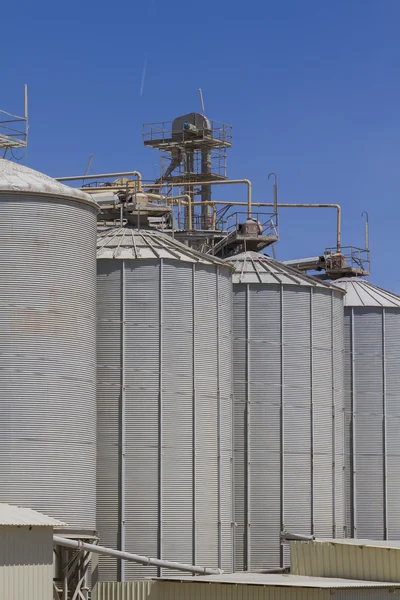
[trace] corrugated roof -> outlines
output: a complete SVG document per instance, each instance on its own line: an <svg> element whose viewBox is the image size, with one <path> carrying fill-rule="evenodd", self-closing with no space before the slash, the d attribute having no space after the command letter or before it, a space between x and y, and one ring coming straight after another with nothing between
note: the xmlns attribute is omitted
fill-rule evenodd
<svg viewBox="0 0 400 600"><path fill-rule="evenodd" d="M400 586L400 541L382 541L355 539L318 539L313 541L306 542L296 541L290 543L290 551L291 573L300 576L339 578L370 581L374 582L378 581L389 582Z"/></svg>
<svg viewBox="0 0 400 600"><path fill-rule="evenodd" d="M177 260L192 263L198 263L208 265L220 265L224 267L230 267L222 261L212 256L205 255L193 250L166 234L153 230L124 227L120 228L111 228L98 233L97 244L97 259L162 259Z"/></svg>
<svg viewBox="0 0 400 600"><path fill-rule="evenodd" d="M162 577L158 580L165 581L191 583L206 583L267 586L276 587L307 588L330 589L369 588L400 588L400 583L357 580L320 577L313 577L297 575L283 574L267 574L243 572L238 572L232 574L210 575L206 576L186 577Z"/></svg>
<svg viewBox="0 0 400 600"><path fill-rule="evenodd" d="M344 300L345 306L352 307L371 307L394 308L400 308L400 297L390 292L373 285L369 282L365 280L357 278L343 278L335 281L335 284L346 292L346 295Z"/></svg>
<svg viewBox="0 0 400 600"><path fill-rule="evenodd" d="M62 526L66 526L66 524L62 522L47 516L39 512L26 508L0 503L0 526L52 526L57 527Z"/></svg>
<svg viewBox="0 0 400 600"><path fill-rule="evenodd" d="M97 204L90 195L85 193L78 189L67 186L39 172L22 165L4 159L0 159L0 193L9 192L32 194L40 194L41 196L60 197L81 201L97 207Z"/></svg>
<svg viewBox="0 0 400 600"><path fill-rule="evenodd" d="M309 542L304 543L310 543L335 544L355 546L362 547L381 548L397 550L400 550L400 541L394 540L373 540L369 539L347 538L317 538Z"/></svg>
<svg viewBox="0 0 400 600"><path fill-rule="evenodd" d="M265 255L250 251L248 251L224 260L234 268L233 283L242 283L279 284L304 286L318 288L334 288L334 287L317 279L302 273L297 270L287 266Z"/></svg>

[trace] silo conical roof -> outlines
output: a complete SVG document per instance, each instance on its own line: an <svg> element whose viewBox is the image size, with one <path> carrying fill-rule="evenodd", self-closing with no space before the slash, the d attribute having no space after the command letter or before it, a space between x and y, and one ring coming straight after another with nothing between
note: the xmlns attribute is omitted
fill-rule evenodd
<svg viewBox="0 0 400 600"><path fill-rule="evenodd" d="M400 297L388 291L382 289L365 280L354 277L352 278L341 278L334 283L346 292L344 302L346 307L370 307L393 308L400 308Z"/></svg>
<svg viewBox="0 0 400 600"><path fill-rule="evenodd" d="M220 265L229 269L229 265L214 256L206 255L193 250L170 236L155 230L121 227L119 228L111 228L99 233L97 240L97 259L166 259L208 265Z"/></svg>
<svg viewBox="0 0 400 600"><path fill-rule="evenodd" d="M85 202L94 206L98 205L90 195L78 189L67 186L44 174L20 164L4 159L0 159L0 193L40 194L41 196L60 197Z"/></svg>
<svg viewBox="0 0 400 600"><path fill-rule="evenodd" d="M330 288L335 287L312 277L304 274L297 270L275 260L263 254L257 253L253 251L247 251L225 260L234 267L233 283L238 284L254 283L267 284L274 284L295 285L322 288Z"/></svg>

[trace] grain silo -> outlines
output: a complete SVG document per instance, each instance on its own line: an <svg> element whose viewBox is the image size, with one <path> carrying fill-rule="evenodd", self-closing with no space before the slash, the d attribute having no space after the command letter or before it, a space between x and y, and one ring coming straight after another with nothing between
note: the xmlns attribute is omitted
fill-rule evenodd
<svg viewBox="0 0 400 600"><path fill-rule="evenodd" d="M97 206L90 196L61 184L49 177L18 164L0 159L0 482L0 501L41 511L76 527L95 528L96 400L95 319L96 301L96 216Z"/></svg>
<svg viewBox="0 0 400 600"><path fill-rule="evenodd" d="M103 231L98 238L98 422L97 523L102 545L165 559L232 570L232 525L232 285L231 270L219 260L196 253L173 239L155 231L122 228ZM132 580L159 574L157 568L131 564L118 564L112 558L100 560L99 580Z"/></svg>
<svg viewBox="0 0 400 600"><path fill-rule="evenodd" d="M374 286L365 280L351 278L338 280L337 284L347 292L345 298L345 449L346 453L345 470L347 537L378 539L400 539L400 506L399 502L400 472L400 297Z"/></svg>
<svg viewBox="0 0 400 600"><path fill-rule="evenodd" d="M234 438L235 518L236 525L235 546L235 570L254 570L288 566L288 547L280 544L280 532L343 538L344 532L343 434L343 292L281 264L261 254L246 252L230 259L235 269L233 309Z"/></svg>

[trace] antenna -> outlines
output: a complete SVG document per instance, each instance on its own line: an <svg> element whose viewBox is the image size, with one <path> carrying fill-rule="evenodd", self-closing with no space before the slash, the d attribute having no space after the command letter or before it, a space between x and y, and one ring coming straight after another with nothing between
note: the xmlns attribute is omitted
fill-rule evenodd
<svg viewBox="0 0 400 600"><path fill-rule="evenodd" d="M95 154L91 154L89 158L86 170L84 174L86 176L89 172L94 155Z"/></svg>
<svg viewBox="0 0 400 600"><path fill-rule="evenodd" d="M25 137L26 149L28 145L28 131L29 127L28 122L28 87L26 83L24 86L24 116L26 124L26 130Z"/></svg>
<svg viewBox="0 0 400 600"><path fill-rule="evenodd" d="M200 102L203 116L205 114L205 110L203 96L202 90L203 89L199 88L199 92Z"/></svg>
<svg viewBox="0 0 400 600"><path fill-rule="evenodd" d="M274 172L270 172L268 176L268 181L272 175L273 179L274 177L273 192L273 196L274 210L276 222L275 221L275 226L278 226L278 180L277 176Z"/></svg>
<svg viewBox="0 0 400 600"><path fill-rule="evenodd" d="M368 252L369 250L369 215L367 211L363 211L361 214L361 216L365 216L365 248Z"/></svg>

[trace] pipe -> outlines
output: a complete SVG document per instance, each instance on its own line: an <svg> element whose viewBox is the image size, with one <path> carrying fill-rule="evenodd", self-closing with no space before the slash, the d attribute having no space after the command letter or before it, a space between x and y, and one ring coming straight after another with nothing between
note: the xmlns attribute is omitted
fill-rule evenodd
<svg viewBox="0 0 400 600"><path fill-rule="evenodd" d="M276 206L279 208L332 208L337 210L337 252L340 253L341 249L341 209L340 205L336 204L309 204L283 203L278 203ZM212 201L211 200L210 204L221 205L242 206L246 206L248 203L240 202ZM252 203L253 207L275 207L275 203ZM195 206L204 204L204 202L193 202L192 205Z"/></svg>
<svg viewBox="0 0 400 600"><path fill-rule="evenodd" d="M337 253L341 253L341 209L340 205L336 204L294 204L290 203L288 204L278 204L278 207L283 208L322 208L335 209L337 212Z"/></svg>
<svg viewBox="0 0 400 600"><path fill-rule="evenodd" d="M191 196L189 194L185 194L174 196L169 197L158 194L149 193L145 192L146 196L150 198L154 198L162 200L168 204L170 200L172 204L176 200L180 201L181 200L186 200L186 203L181 203L185 206L187 206L188 212L188 229L191 230L193 229L192 204L193 205ZM203 204L202 202L198 202L199 205Z"/></svg>
<svg viewBox="0 0 400 600"><path fill-rule="evenodd" d="M361 214L361 216L365 216L365 248L368 252L369 248L369 215L367 211L363 211Z"/></svg>
<svg viewBox="0 0 400 600"><path fill-rule="evenodd" d="M281 541L306 541L306 542L315 540L315 536L313 535L308 535L294 534L287 532L283 531L285 532L281 532L280 537Z"/></svg>
<svg viewBox="0 0 400 600"><path fill-rule="evenodd" d="M239 179L237 180L223 180L209 181L187 182L176 184L167 183L165 182L161 184L143 184L143 188L159 189L165 187L169 185L173 188L174 187L183 187L206 186L217 185L240 184L246 184L248 189L247 200L248 214L248 218L251 218L252 210L252 185L249 179ZM213 201L206 201L199 204L203 206ZM192 204L195 205L194 201ZM225 202L224 204L229 204Z"/></svg>
<svg viewBox="0 0 400 600"><path fill-rule="evenodd" d="M281 542L312 542L316 539L314 535L303 535L296 533L290 533L287 531L282 531L281 534Z"/></svg>
<svg viewBox="0 0 400 600"><path fill-rule="evenodd" d="M102 555L109 556L145 565L149 565L176 570L189 572L195 574L216 575L224 572L220 569L214 569L158 559L148 557L112 549L97 545L74 540L54 535L53 542L56 545L79 550L83 550Z"/></svg>
<svg viewBox="0 0 400 600"><path fill-rule="evenodd" d="M275 215L275 225L277 228L278 224L278 182L277 175L273 172L271 172L268 176L268 181L272 175L274 177L273 192L274 211Z"/></svg>
<svg viewBox="0 0 400 600"><path fill-rule="evenodd" d="M115 178L133 176L137 178L139 186L139 192L142 188L142 176L140 172L136 171L131 172L126 172L110 173L89 175L71 176L65 177L55 178L56 180L61 182L68 181L98 179L103 179L115 177Z"/></svg>

